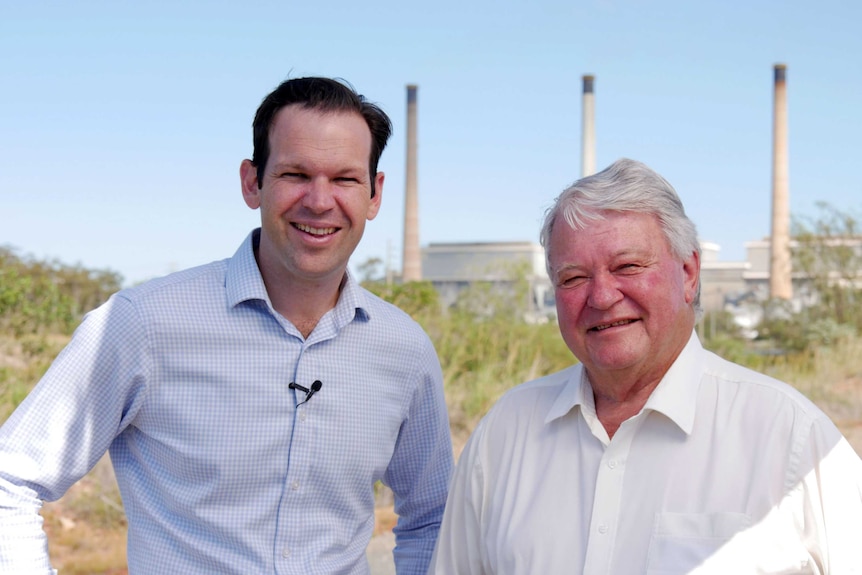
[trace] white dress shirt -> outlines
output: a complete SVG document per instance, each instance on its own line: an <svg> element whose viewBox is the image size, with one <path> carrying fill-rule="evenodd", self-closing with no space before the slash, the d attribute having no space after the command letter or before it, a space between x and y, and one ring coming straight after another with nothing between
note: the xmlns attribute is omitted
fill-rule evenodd
<svg viewBox="0 0 862 575"><path fill-rule="evenodd" d="M431 574L644 574L862 573L862 461L824 413L790 386L727 361L703 349L694 334L639 414L624 422L611 440L597 418L592 390L580 364L508 391L477 426L459 461L450 491Z"/></svg>

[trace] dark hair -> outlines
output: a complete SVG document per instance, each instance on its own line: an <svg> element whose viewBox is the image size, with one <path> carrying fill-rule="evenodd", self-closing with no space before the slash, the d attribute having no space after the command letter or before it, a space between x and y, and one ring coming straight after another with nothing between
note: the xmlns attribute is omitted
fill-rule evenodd
<svg viewBox="0 0 862 575"><path fill-rule="evenodd" d="M372 137L372 142L369 161L369 172L371 179L371 198L376 194L374 181L377 174L377 166L381 155L392 132L392 122L381 108L356 92L346 81L321 77L308 77L287 80L264 98L257 111L253 123L253 141L254 147L252 163L256 168L259 188L262 184L266 165L270 154L269 135L276 114L283 108L290 105L299 105L307 109L317 110L321 112L354 112L360 114L366 122Z"/></svg>

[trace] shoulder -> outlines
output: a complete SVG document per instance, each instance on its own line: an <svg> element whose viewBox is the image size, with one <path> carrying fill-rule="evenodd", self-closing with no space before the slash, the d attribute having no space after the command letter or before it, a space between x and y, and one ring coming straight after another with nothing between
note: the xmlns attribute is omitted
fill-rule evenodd
<svg viewBox="0 0 862 575"><path fill-rule="evenodd" d="M489 410L480 423L483 433L497 434L514 430L540 429L545 426L553 408L558 407L558 402L565 399L562 394L570 395L574 399L579 393L582 366L578 364L563 370L517 385L502 395Z"/></svg>
<svg viewBox="0 0 862 575"><path fill-rule="evenodd" d="M576 364L560 371L517 385L503 394L494 407L500 410L513 410L518 411L523 410L525 405L555 401L563 390L570 384L579 385L582 369L581 364Z"/></svg>
<svg viewBox="0 0 862 575"><path fill-rule="evenodd" d="M549 423L549 416L560 407L560 402L569 405L571 399L578 395L582 369L579 364L564 370L515 386L500 397L474 428L459 460L460 472L493 481L507 476L511 470L518 468L528 461L540 466L543 459L557 443L551 438L563 429L553 421Z"/></svg>
<svg viewBox="0 0 862 575"><path fill-rule="evenodd" d="M394 339L404 344L410 343L423 346L430 344L430 340L424 328L407 313L395 305L386 301L364 288L359 288L363 298L363 305L367 318L367 325L376 335Z"/></svg>
<svg viewBox="0 0 862 575"><path fill-rule="evenodd" d="M705 351L704 382L708 389L713 386L719 391L738 394L740 399L745 399L754 408L769 407L781 409L792 409L813 418L825 417L822 411L807 397L792 385L760 372L726 360L711 352Z"/></svg>
<svg viewBox="0 0 862 575"><path fill-rule="evenodd" d="M399 307L383 299L366 288L359 286L359 291L364 299L363 303L368 309L369 315L374 314L379 314L386 319L401 323L418 325L412 317Z"/></svg>
<svg viewBox="0 0 862 575"><path fill-rule="evenodd" d="M703 429L715 426L738 431L740 441L749 447L760 444L767 450L767 444L772 446L785 445L791 460L797 461L806 447L818 442L834 444L843 440L841 432L827 414L800 391L789 384L764 374L709 354L698 394L696 419L698 427Z"/></svg>
<svg viewBox="0 0 862 575"><path fill-rule="evenodd" d="M179 305L188 300L200 301L212 293L223 293L228 260L221 260L191 268L153 279L138 285L118 291L117 297L126 300L136 306L146 306L164 303Z"/></svg>

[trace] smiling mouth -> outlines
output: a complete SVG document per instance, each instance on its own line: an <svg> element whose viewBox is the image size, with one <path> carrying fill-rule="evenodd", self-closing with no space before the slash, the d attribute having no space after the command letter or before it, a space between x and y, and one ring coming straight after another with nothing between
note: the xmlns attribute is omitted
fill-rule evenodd
<svg viewBox="0 0 862 575"><path fill-rule="evenodd" d="M629 320L622 320L606 324L599 325L591 328L589 331L596 331L600 332L609 328L614 327L625 325L632 323L638 320L627 319Z"/></svg>
<svg viewBox="0 0 862 575"><path fill-rule="evenodd" d="M331 234L336 232L337 228L333 227L323 228L317 228L309 226L304 224L294 223L294 227L304 232L317 236L322 236Z"/></svg>

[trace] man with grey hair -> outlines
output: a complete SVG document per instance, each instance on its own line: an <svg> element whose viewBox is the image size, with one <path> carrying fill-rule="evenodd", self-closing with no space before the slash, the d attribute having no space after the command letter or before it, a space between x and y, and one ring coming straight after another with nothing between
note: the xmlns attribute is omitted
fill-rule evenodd
<svg viewBox="0 0 862 575"><path fill-rule="evenodd" d="M671 184L642 163L624 159L566 189L547 212L541 236L556 297L560 334L580 363L557 373L521 385L508 392L479 423L461 455L450 492L430 573L469 575L479 574L806 573L860 573L862 568L862 462L828 417L792 387L704 351L694 329L698 312L700 256L696 232Z"/></svg>

